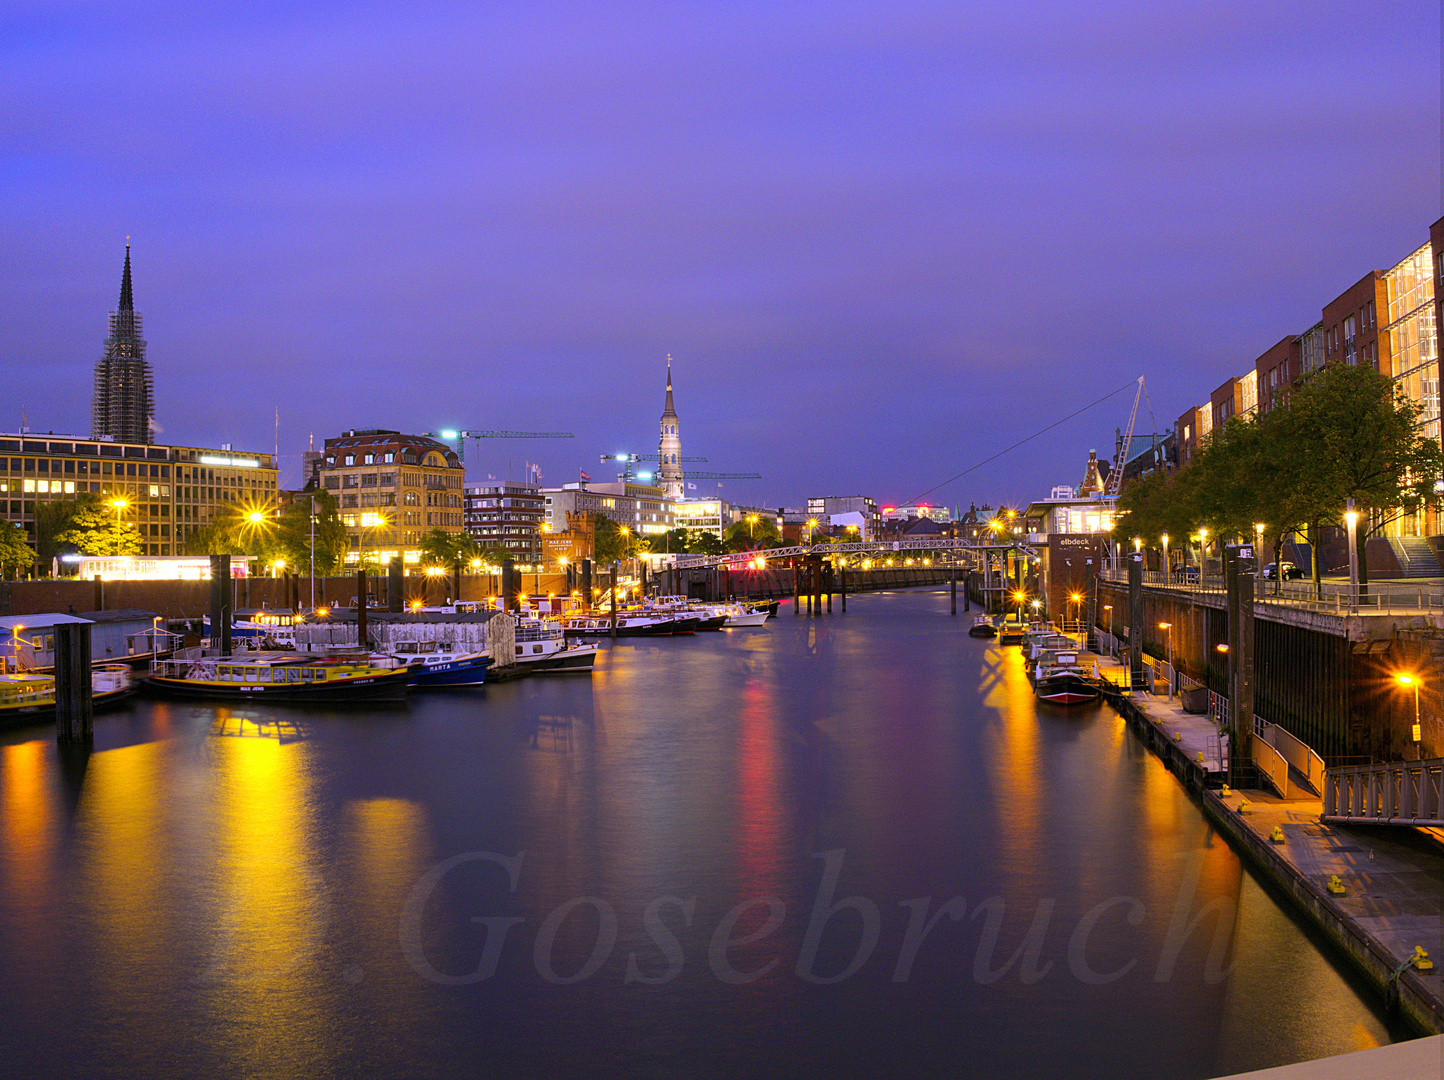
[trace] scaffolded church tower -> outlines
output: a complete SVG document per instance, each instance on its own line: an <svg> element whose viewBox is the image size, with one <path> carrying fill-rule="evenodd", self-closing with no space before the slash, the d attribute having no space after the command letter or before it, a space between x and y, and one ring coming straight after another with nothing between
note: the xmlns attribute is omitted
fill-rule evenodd
<svg viewBox="0 0 1444 1080"><path fill-rule="evenodd" d="M91 434L93 438L108 437L118 442L151 443L154 411L152 373L145 356L146 343L142 336L142 316L135 312L133 304L130 247L127 243L118 309L109 315L109 335L105 341L104 354L95 367L92 412Z"/></svg>

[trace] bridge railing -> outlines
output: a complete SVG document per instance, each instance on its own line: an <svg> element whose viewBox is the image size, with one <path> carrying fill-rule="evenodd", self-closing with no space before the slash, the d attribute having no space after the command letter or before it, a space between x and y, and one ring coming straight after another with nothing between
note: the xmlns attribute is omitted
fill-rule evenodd
<svg viewBox="0 0 1444 1080"><path fill-rule="evenodd" d="M1331 768L1325 771L1323 819L1344 822L1364 822L1410 826L1444 826L1444 758Z"/></svg>
<svg viewBox="0 0 1444 1080"><path fill-rule="evenodd" d="M1420 585L1398 581L1372 582L1356 589L1346 584L1323 583L1316 592L1313 582L1299 580L1277 583L1280 592L1274 593L1275 582L1256 577L1254 606L1275 606L1338 615L1385 615L1408 612L1444 612L1444 587ZM1215 576L1204 577L1185 571L1175 570L1170 572L1144 571L1142 585L1197 595L1225 595L1225 580ZM1100 574L1105 581L1127 584L1126 566L1117 560L1109 560Z"/></svg>
<svg viewBox="0 0 1444 1080"><path fill-rule="evenodd" d="M674 565L680 569L722 566L743 566L759 558L769 562L782 559L804 557L812 554L825 555L875 554L884 555L914 552L935 551L969 556L972 563L979 563L988 551L1002 550L1000 545L986 545L970 539L947 539L925 538L893 541L858 541L838 543L823 543L744 551L717 556L680 554L673 558ZM1032 557L1035 553L1028 546L1020 542L1011 546L1021 554Z"/></svg>

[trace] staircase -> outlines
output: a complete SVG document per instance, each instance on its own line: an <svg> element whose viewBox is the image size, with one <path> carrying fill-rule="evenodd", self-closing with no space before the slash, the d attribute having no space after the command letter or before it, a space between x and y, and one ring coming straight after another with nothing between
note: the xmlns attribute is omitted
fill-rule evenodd
<svg viewBox="0 0 1444 1080"><path fill-rule="evenodd" d="M1389 537L1388 541L1406 578L1433 577L1440 576L1444 571L1433 549L1425 539L1414 537Z"/></svg>

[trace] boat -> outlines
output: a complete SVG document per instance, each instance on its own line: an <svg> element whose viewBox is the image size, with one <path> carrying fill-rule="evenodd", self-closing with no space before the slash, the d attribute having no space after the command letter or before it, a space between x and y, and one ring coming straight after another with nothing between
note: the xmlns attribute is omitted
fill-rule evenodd
<svg viewBox="0 0 1444 1080"><path fill-rule="evenodd" d="M55 717L55 676L49 673L27 672L0 672L0 725L41 721ZM91 668L92 711L112 708L132 697L136 691L130 667L123 664L109 664Z"/></svg>
<svg viewBox="0 0 1444 1080"><path fill-rule="evenodd" d="M998 631L990 616L984 614L978 616L973 622L968 632L970 636L981 638L996 638Z"/></svg>
<svg viewBox="0 0 1444 1080"><path fill-rule="evenodd" d="M1080 666L1076 651L1048 651L1041 656L1031 676L1035 694L1039 699L1057 704L1077 704L1097 699L1101 692L1101 679L1087 672Z"/></svg>
<svg viewBox="0 0 1444 1080"><path fill-rule="evenodd" d="M679 631L675 629L677 622L670 614L628 611L618 613L616 622L617 636L667 636ZM609 636L612 628L612 619L609 613L577 616L567 619L563 625L564 635L572 637L596 637Z"/></svg>
<svg viewBox="0 0 1444 1080"><path fill-rule="evenodd" d="M1026 623L1014 621L1010 622L1005 616L998 630L999 645L1021 645L1025 640L1028 627Z"/></svg>
<svg viewBox="0 0 1444 1080"><path fill-rule="evenodd" d="M295 625L306 620L303 616L289 609L247 609L235 610L233 614L231 636L233 643L244 642L249 645L265 641L268 649L295 648ZM202 636L208 643L212 637L210 616L206 613L203 617Z"/></svg>
<svg viewBox="0 0 1444 1080"><path fill-rule="evenodd" d="M1023 644L1025 663L1030 669L1047 653L1072 650L1076 651L1079 645L1073 639L1050 626L1046 626L1029 631Z"/></svg>
<svg viewBox="0 0 1444 1080"><path fill-rule="evenodd" d="M402 641L394 643L383 655L391 657L408 665L412 672L411 684L418 689L429 689L478 686L484 683L487 669L493 662L493 658L485 652L469 652L455 650L450 643L431 641Z"/></svg>
<svg viewBox="0 0 1444 1080"><path fill-rule="evenodd" d="M725 626L729 628L752 627L761 626L765 624L770 614L766 607L754 608L741 604L733 604L726 607L727 616Z"/></svg>
<svg viewBox="0 0 1444 1080"><path fill-rule="evenodd" d="M157 661L142 682L146 690L166 696L331 703L354 701L398 700L404 697L413 675L410 665L388 656L357 652L309 656L286 650L220 657L204 656Z"/></svg>
<svg viewBox="0 0 1444 1080"><path fill-rule="evenodd" d="M523 669L523 673L554 671L591 672L599 647L596 643L568 640L562 625L554 621L534 618L524 618L518 621L515 631L515 666Z"/></svg>

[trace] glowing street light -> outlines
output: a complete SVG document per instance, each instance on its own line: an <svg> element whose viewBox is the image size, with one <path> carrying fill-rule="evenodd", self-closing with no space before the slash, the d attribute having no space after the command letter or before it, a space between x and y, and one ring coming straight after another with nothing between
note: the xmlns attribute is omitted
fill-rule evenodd
<svg viewBox="0 0 1444 1080"><path fill-rule="evenodd" d="M121 516L124 510L128 508L129 504L125 498L116 498L111 501L110 505L115 509L117 524L121 523Z"/></svg>
<svg viewBox="0 0 1444 1080"><path fill-rule="evenodd" d="M1421 740L1421 729L1419 699L1419 691L1422 681L1419 677L1411 674L1401 673L1396 676L1396 681L1406 687L1412 687L1414 692L1415 718L1412 731L1412 741L1418 744Z"/></svg>
<svg viewBox="0 0 1444 1080"><path fill-rule="evenodd" d="M1350 580L1350 610L1356 610L1359 599L1359 571L1357 547L1356 543L1358 514L1354 507L1354 500L1349 498L1344 516L1347 527L1347 538L1349 554Z"/></svg>

